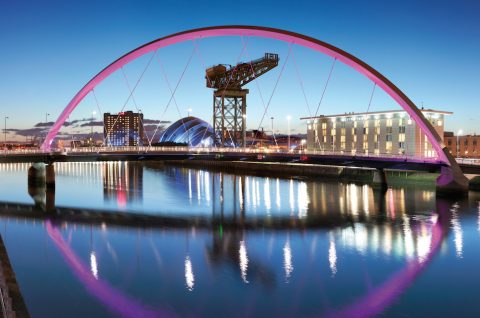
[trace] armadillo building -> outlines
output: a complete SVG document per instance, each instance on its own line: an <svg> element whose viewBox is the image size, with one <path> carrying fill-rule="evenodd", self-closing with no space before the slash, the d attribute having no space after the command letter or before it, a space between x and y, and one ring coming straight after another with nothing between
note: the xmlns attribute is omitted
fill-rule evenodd
<svg viewBox="0 0 480 318"><path fill-rule="evenodd" d="M191 116L180 119L172 124L164 131L159 140L159 142L167 142L184 143L193 147L202 146L209 146L213 145L213 137L214 135L212 126L204 120Z"/></svg>

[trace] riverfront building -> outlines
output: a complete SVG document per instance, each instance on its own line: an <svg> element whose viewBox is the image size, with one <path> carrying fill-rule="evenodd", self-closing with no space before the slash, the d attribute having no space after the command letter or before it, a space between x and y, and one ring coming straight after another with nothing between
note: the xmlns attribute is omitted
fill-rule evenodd
<svg viewBox="0 0 480 318"><path fill-rule="evenodd" d="M317 117L305 117L300 119L307 121L307 150L319 150L349 154L399 155L403 155L419 157L434 157L436 154L426 136L404 110L386 111L360 113L348 113L336 115L321 115ZM435 128L440 136L444 135L445 116L453 114L451 112L428 109L421 109L423 114Z"/></svg>
<svg viewBox="0 0 480 318"><path fill-rule="evenodd" d="M105 144L109 146L135 146L142 145L144 136L143 115L142 113L135 113L131 111L124 112L121 112L117 114L104 113L104 134Z"/></svg>
<svg viewBox="0 0 480 318"><path fill-rule="evenodd" d="M454 157L469 158L480 158L480 135L467 135L455 136L453 132L445 132L444 137L444 141L446 145Z"/></svg>

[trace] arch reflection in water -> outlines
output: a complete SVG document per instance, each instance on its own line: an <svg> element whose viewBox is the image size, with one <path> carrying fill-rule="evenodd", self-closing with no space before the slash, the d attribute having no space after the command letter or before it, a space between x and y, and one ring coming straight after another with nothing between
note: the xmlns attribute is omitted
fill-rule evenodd
<svg viewBox="0 0 480 318"><path fill-rule="evenodd" d="M415 196L424 194L395 189L382 195L374 191L369 193L369 198L377 198L369 204L369 217L362 211L363 202L358 202L358 211L354 212L355 204L348 203L352 198L351 185L333 187L342 194L342 199L334 198L331 210L313 210L312 204L306 218L292 217L287 213L273 218L267 215L258 215L254 218L220 219L172 228L124 230L107 221L90 227L93 234L84 233L85 226L66 223L57 229L47 226L48 233L81 283L109 309L116 294L133 306L139 306L148 312L150 308L159 308L162 303L168 304L180 317L202 312L215 312L199 298L216 299L215 303L224 315L258 315L267 307L251 300L267 296L272 302L284 304L282 308L268 307L270 313L277 315L302 309L309 315L324 315L336 307L335 316L347 317L355 310L364 310L368 316L382 311L409 285L431 260L452 220L430 213L436 210L433 200L422 204L423 210L417 208L411 213ZM347 281L350 289L348 297L338 296L335 285ZM317 295L331 303L330 309L319 303L312 306L309 295ZM389 212L392 198L405 198L405 203L395 202L395 217ZM372 280L374 289L365 285L365 276ZM358 186L356 198L363 198L363 188ZM102 237L93 245L87 243L91 237ZM62 268L64 264L52 264L52 272ZM146 307L134 299L148 300ZM58 236L63 230L68 240ZM297 302L290 302L291 295L295 295ZM290 179L283 185L289 190ZM311 192L310 201L318 200ZM313 182L303 180L308 188ZM119 285L125 279L131 283ZM356 264L361 258L363 266ZM358 300L351 304L352 297Z"/></svg>
<svg viewBox="0 0 480 318"><path fill-rule="evenodd" d="M189 292L200 290L207 297L220 297L216 302L225 314L248 314L241 309L245 306L256 312L252 304L244 303L250 298L249 291L241 288L241 284L251 283L275 297L275 302L281 302L284 310L305 306L302 302L293 304L280 296L293 293L300 299L308 299L307 294L320 293L323 298L337 299L339 295L328 287L335 282L334 278L341 274L342 280L347 278L352 288L351 292L365 290L366 294L356 294L357 302L338 302L335 308L343 308L331 316L338 317L350 317L352 313L362 311L366 317L378 314L406 289L430 260L440 245L451 221L448 216L425 213L410 215L402 210L403 219L388 223L382 218L355 222L352 226L347 219L332 230L329 224L319 224L302 232L273 229L266 233L257 229L243 230L228 227L218 231L214 229L189 228L173 230L154 230L136 236L142 246L151 246L143 251L142 262L132 278L141 281L150 292L159 292L164 299L170 293L181 295L181 286ZM95 230L106 234L104 241L97 241L94 254L90 254L91 266L90 270L78 268L82 262L73 252L71 247L60 237L57 229L47 224L49 234L65 256L73 270L81 272L83 282L91 289L95 289L92 278L106 285L98 276L98 268L102 267L108 277L111 267L108 262L102 265L97 261L107 262L107 258L97 258L97 251L106 250L110 242L108 233L119 235L123 232L108 226L101 226ZM372 242L378 240L378 244L391 246L398 266L393 267L390 273L377 272L378 263L391 263L392 258L378 258L376 247L365 246L365 241ZM171 306L181 315L193 315L200 304L198 299L181 297ZM343 271L337 265L339 257L347 262L349 257L357 258L361 254L369 267L361 266ZM155 274L167 285L166 290L148 281L152 278L142 273ZM366 274L378 283L376 288L361 288ZM305 243L315 241L317 237L328 244L314 244L315 254L304 248ZM170 267L158 266L156 261L150 266L148 259L169 259ZM333 281L322 282L325 286L318 285L317 277L325 276L328 271ZM183 268L175 265L182 261L175 256L179 250L189 250L183 257ZM228 300L230 291L239 299L235 306ZM318 304L311 313L318 314L328 309ZM409 235L413 241L412 252L407 249ZM111 300L99 295L100 299L108 305ZM272 308L274 314L283 314L280 309ZM119 246L119 254L125 254L125 247ZM139 305L131 300L123 299L133 306ZM223 289L222 296L215 293L218 288ZM236 273L231 277L225 274L231 270ZM152 248L153 240L160 247ZM191 257L195 256L195 271ZM183 284L174 277L182 277ZM272 255L266 251L272 246ZM328 267L322 267L328 259ZM276 290L285 292L271 294ZM121 290L112 293L121 295ZM223 306L223 300L229 306ZM292 287L281 287L286 284Z"/></svg>

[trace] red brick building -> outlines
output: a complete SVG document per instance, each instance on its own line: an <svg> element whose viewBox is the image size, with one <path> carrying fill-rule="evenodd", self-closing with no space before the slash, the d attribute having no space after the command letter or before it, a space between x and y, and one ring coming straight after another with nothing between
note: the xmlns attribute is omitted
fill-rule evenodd
<svg viewBox="0 0 480 318"><path fill-rule="evenodd" d="M480 135L469 135L455 136L453 132L444 132L444 140L445 144L450 151L454 157L469 158L480 158Z"/></svg>

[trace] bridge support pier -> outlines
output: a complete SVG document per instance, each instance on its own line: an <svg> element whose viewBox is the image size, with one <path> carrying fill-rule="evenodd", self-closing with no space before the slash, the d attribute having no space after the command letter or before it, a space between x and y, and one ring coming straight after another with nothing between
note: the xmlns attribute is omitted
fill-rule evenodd
<svg viewBox="0 0 480 318"><path fill-rule="evenodd" d="M45 165L45 181L47 188L55 188L55 173L54 164L52 163Z"/></svg>
<svg viewBox="0 0 480 318"><path fill-rule="evenodd" d="M451 165L453 166L441 167L441 175L437 178L436 183L436 194L440 196L455 195L467 195L469 188L469 181L467 177L463 173L458 165Z"/></svg>
<svg viewBox="0 0 480 318"><path fill-rule="evenodd" d="M376 169L373 173L372 183L372 187L378 189L386 189L387 187L387 181L386 174L384 170L385 169Z"/></svg>
<svg viewBox="0 0 480 318"><path fill-rule="evenodd" d="M34 201L36 206L48 212L55 211L55 172L53 164L35 163L28 169L28 192Z"/></svg>

